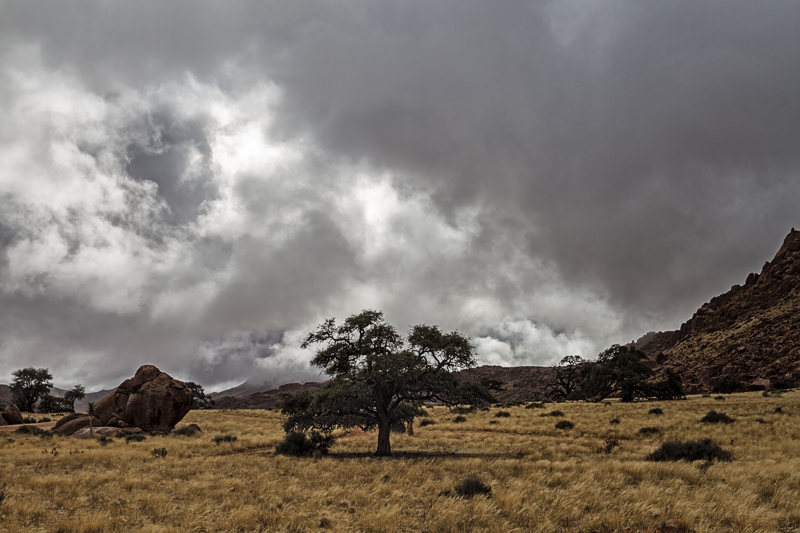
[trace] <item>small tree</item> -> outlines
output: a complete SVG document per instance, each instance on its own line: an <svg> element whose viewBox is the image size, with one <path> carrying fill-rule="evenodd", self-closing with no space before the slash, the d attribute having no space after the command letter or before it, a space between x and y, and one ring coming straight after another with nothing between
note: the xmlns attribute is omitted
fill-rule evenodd
<svg viewBox="0 0 800 533"><path fill-rule="evenodd" d="M87 406L87 413L89 417L90 437L93 438L94 434L93 433L93 420L96 413L95 404L94 402L89 402Z"/></svg>
<svg viewBox="0 0 800 533"><path fill-rule="evenodd" d="M557 398L573 399L577 394L580 384L580 371L586 361L577 355L567 355L555 367L555 371L552 384L549 392L552 397Z"/></svg>
<svg viewBox="0 0 800 533"><path fill-rule="evenodd" d="M205 394L203 387L193 382L185 382L191 391L193 396L193 409L207 409L212 408L215 404L214 400L209 396Z"/></svg>
<svg viewBox="0 0 800 533"><path fill-rule="evenodd" d="M391 455L390 430L400 430L416 417L425 414L419 406L425 401L435 401L450 405L474 405L493 401L492 397L480 384L461 380L456 376L455 371L475 366L470 341L459 332L443 333L435 326L421 325L413 326L405 341L393 327L386 323L381 312L369 310L347 318L339 327L332 318L327 320L305 338L303 349L315 344L322 345L310 363L322 369L333 379L315 394L305 391L284 397L281 405L283 413L288 416L283 428L288 432L314 429L328 433L337 427L344 428L358 427L364 430L378 429L378 444L375 456Z"/></svg>
<svg viewBox="0 0 800 533"><path fill-rule="evenodd" d="M637 349L629 346L614 345L601 353L596 361L591 361L584 364L580 371L580 389L585 399L592 401L600 401L615 393L621 393L621 402L632 402L637 395L643 395L647 388L645 380L652 375L652 370L640 361L645 358L644 353Z"/></svg>
<svg viewBox="0 0 800 533"><path fill-rule="evenodd" d="M75 401L82 400L85 396L85 388L81 385L76 385L71 389L65 392L64 397L64 402L68 407L68 411L74 412L74 405Z"/></svg>
<svg viewBox="0 0 800 533"><path fill-rule="evenodd" d="M39 401L41 397L48 393L53 386L52 382L53 376L46 368L37 369L33 367L23 368L12 373L13 378L10 388L12 392L14 401L18 408L24 412L33 412L35 404Z"/></svg>

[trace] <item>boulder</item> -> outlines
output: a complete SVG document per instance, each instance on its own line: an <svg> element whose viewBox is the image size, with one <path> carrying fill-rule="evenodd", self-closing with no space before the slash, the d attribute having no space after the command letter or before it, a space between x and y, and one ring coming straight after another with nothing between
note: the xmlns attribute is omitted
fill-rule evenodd
<svg viewBox="0 0 800 533"><path fill-rule="evenodd" d="M127 424L141 428L146 431L168 433L189 411L193 404L193 396L188 386L151 365L144 365L138 369L134 377L124 381L115 391L98 402L95 407L97 415L104 425L110 422L114 416Z"/></svg>
<svg viewBox="0 0 800 533"><path fill-rule="evenodd" d="M71 435L72 438L83 439L91 438L91 433L93 432L95 436L104 436L116 438L126 437L125 433L119 428L106 426L94 427L90 432L90 428L88 426L77 431Z"/></svg>
<svg viewBox="0 0 800 533"><path fill-rule="evenodd" d="M62 426L76 419L81 418L89 416L84 413L71 413L59 419L55 424L54 429L60 428Z"/></svg>
<svg viewBox="0 0 800 533"><path fill-rule="evenodd" d="M0 415L0 426L4 426L8 425L8 423L2 415Z"/></svg>
<svg viewBox="0 0 800 533"><path fill-rule="evenodd" d="M5 409L2 416L6 421L9 425L17 425L23 423L23 418L17 406L13 404L9 404Z"/></svg>
<svg viewBox="0 0 800 533"><path fill-rule="evenodd" d="M78 414L80 415L60 425L57 424L52 431L56 434L64 436L70 436L83 428L87 428L90 424L90 416L83 414ZM92 425L96 427L104 426L99 419L92 417Z"/></svg>
<svg viewBox="0 0 800 533"><path fill-rule="evenodd" d="M770 379L761 378L757 378L752 381L751 386L751 390L765 390L770 388L771 384Z"/></svg>

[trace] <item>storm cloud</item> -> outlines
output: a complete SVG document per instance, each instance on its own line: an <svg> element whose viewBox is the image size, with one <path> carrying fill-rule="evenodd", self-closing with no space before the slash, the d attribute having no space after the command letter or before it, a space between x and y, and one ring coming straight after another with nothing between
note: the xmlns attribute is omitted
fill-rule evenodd
<svg viewBox="0 0 800 533"><path fill-rule="evenodd" d="M416 323L432 323L470 335L481 363L547 365L573 352L590 358L613 342L626 342L650 330L674 329L705 301L760 269L798 219L800 200L800 50L800 4L791 0L757 4L741 1L483 3L459 0L401 2L300 0L292 2L32 2L4 0L0 10L0 382L22 365L48 366L59 382L109 388L146 362L213 389L251 379L316 379L300 339L322 319L378 307L401 329Z"/></svg>

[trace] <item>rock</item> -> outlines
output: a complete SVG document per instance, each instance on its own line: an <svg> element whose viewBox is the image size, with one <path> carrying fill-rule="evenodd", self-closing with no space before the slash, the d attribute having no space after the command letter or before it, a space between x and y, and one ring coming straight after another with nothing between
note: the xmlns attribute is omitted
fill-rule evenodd
<svg viewBox="0 0 800 533"><path fill-rule="evenodd" d="M78 431L89 426L90 422L90 416L81 413L80 415L59 426L57 424L52 431L56 434L64 436L70 436L74 434ZM96 427L102 427L103 423L99 419L92 417L92 425Z"/></svg>
<svg viewBox="0 0 800 533"><path fill-rule="evenodd" d="M144 431L140 428L134 427L128 427L124 428L121 428L121 430L125 435L142 434L143 432Z"/></svg>
<svg viewBox="0 0 800 533"><path fill-rule="evenodd" d="M9 425L17 425L23 423L23 418L17 406L13 404L9 404L5 409L1 416L7 421Z"/></svg>
<svg viewBox="0 0 800 533"><path fill-rule="evenodd" d="M124 381L115 391L98 402L95 407L98 417L104 424L109 423L114 416L128 424L141 428L146 431L159 431L166 434L189 412L193 403L193 397L190 389L182 382L175 379L151 365L144 365L138 369L134 377Z"/></svg>
<svg viewBox="0 0 800 533"><path fill-rule="evenodd" d="M0 426L4 426L8 425L8 423L3 416L0 415Z"/></svg>
<svg viewBox="0 0 800 533"><path fill-rule="evenodd" d="M54 429L60 428L62 426L78 418L87 417L88 415L84 413L71 413L59 419L55 424Z"/></svg>
<svg viewBox="0 0 800 533"><path fill-rule="evenodd" d="M163 431L158 430L154 430L149 432L150 435L155 437L156 436L165 436L168 434Z"/></svg>
<svg viewBox="0 0 800 533"><path fill-rule="evenodd" d="M104 436L116 438L124 437L125 433L119 428L107 426L94 427L91 432L88 426L77 431L71 435L72 438L81 439L86 439L91 438L91 433L93 430L94 436Z"/></svg>
<svg viewBox="0 0 800 533"><path fill-rule="evenodd" d="M770 388L771 383L769 379L761 378L756 378L751 383L751 390L765 390Z"/></svg>

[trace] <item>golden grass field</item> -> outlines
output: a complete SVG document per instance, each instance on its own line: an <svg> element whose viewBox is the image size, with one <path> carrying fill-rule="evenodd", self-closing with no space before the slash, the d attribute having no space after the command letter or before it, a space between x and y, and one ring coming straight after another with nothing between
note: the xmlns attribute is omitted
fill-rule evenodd
<svg viewBox="0 0 800 533"><path fill-rule="evenodd" d="M140 443L113 442L105 446L96 441L0 433L0 491L6 488L0 508L0 530L86 533L131 531L158 532L354 531L363 532L523 532L787 532L800 530L800 392L790 391L779 397L763 397L761 393L730 394L724 401L694 396L685 401L621 404L616 402L548 404L544 409L506 408L472 412L463 423L451 422L455 415L443 406L429 409L432 425L415 424L415 436L392 435L393 458L370 458L377 436L355 432L338 440L327 457L319 459L276 456L273 448L283 438L280 413L272 411L192 411L178 426L197 422L205 432L200 436L155 437ZM653 463L644 460L663 440L711 438L734 456L730 463ZM476 475L493 490L491 496L455 497L452 488L468 475ZM736 419L731 425L703 425L698 420L712 408ZM609 453L601 451L610 434L618 437L621 445ZM238 436L237 442L216 445L211 438L225 434ZM662 434L646 437L637 433L642 426L660 427ZM556 430L554 424L563 418L575 423L572 430ZM554 408L564 412L564 418L540 416ZM167 448L166 458L153 457L153 448ZM647 414L653 407L662 407L664 415ZM500 409L511 413L507 419L494 416Z"/></svg>

